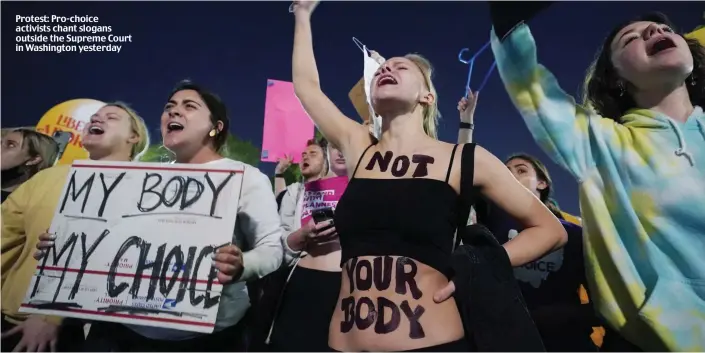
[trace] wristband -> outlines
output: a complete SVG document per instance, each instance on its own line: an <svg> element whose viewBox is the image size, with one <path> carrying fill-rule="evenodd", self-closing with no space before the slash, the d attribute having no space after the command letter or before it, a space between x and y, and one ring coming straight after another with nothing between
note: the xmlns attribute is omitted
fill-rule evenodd
<svg viewBox="0 0 705 353"><path fill-rule="evenodd" d="M284 174L282 173L276 173L275 176L277 178L284 178Z"/></svg>
<svg viewBox="0 0 705 353"><path fill-rule="evenodd" d="M473 123L461 122L460 123L460 128L463 129L470 129L472 130L474 128L474 124Z"/></svg>

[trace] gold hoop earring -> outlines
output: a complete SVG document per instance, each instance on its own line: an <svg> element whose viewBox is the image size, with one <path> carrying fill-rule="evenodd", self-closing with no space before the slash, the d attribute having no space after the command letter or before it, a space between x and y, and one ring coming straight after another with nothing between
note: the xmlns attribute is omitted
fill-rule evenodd
<svg viewBox="0 0 705 353"><path fill-rule="evenodd" d="M216 136L217 132L217 130L216 129L212 129L209 133L209 136L212 137Z"/></svg>

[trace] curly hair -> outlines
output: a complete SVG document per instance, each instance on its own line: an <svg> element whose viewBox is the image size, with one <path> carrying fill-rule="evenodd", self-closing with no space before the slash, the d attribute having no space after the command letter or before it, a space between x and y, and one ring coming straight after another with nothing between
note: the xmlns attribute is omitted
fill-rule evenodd
<svg viewBox="0 0 705 353"><path fill-rule="evenodd" d="M625 27L635 22L648 21L666 25L674 29L673 23L664 14L657 12L652 12L635 19L628 21L616 27L604 41L593 62L588 70L583 87L583 101L603 117L618 120L630 109L636 107L636 102L629 94L625 94L619 75L611 59L612 53L611 44L616 35ZM693 57L694 65L693 71L686 81L686 85L692 104L705 107L705 47L695 39L688 39L684 37Z"/></svg>

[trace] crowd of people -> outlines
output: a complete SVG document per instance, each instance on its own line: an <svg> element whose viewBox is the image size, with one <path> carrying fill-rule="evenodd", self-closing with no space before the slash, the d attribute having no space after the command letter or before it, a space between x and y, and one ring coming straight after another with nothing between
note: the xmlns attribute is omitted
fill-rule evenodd
<svg viewBox="0 0 705 353"><path fill-rule="evenodd" d="M212 261L223 286L214 333L206 334L164 328L19 313L19 309L38 261L47 255L57 236L48 232L70 165L52 166L60 150L51 138L27 128L2 131L2 351L603 351L705 351L705 262L700 255L705 246L705 49L699 42L682 37L663 14L651 14L620 24L608 35L587 75L582 105L560 88L557 78L537 61L537 46L526 22L548 4L491 2L492 46L499 74L512 100L539 146L579 181L581 216L565 214L552 198L553 182L543 161L519 151L503 161L472 141L478 93L470 91L458 101L459 126L457 143L441 142L437 136L438 103L430 63L417 53L386 59L372 52L378 67L370 79L371 122L362 124L344 115L321 89L313 48L311 17L318 2L293 2L295 20L292 74L296 95L324 138L307 142L299 164L303 180L287 185L283 175L293 160L284 157L275 168L274 186L257 168L220 156L230 124L226 107L217 95L191 82L182 82L168 95L161 118L162 144L175 155L177 164L241 166L245 170L232 243L217 250ZM150 143L144 119L124 103L113 102L96 111L85 128L82 143L93 161L136 161ZM312 208L307 202L307 189L327 182L345 191L334 202Z"/></svg>

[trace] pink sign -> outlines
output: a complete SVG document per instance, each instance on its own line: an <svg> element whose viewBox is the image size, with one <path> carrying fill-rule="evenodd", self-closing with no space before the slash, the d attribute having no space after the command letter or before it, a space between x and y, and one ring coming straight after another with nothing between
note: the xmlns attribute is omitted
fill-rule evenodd
<svg viewBox="0 0 705 353"><path fill-rule="evenodd" d="M288 155L293 157L293 163L300 163L301 155L306 146L306 142L314 137L314 124L303 108L299 100L295 95L292 82L268 80L267 85L265 107L261 161L274 162Z"/></svg>
<svg viewBox="0 0 705 353"><path fill-rule="evenodd" d="M340 198L346 189L348 182L348 176L335 177L323 179L311 182L305 184L305 188L302 209L302 225L308 222L313 212L319 209L326 208L331 208L335 209Z"/></svg>

